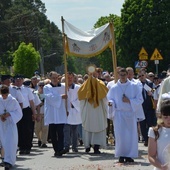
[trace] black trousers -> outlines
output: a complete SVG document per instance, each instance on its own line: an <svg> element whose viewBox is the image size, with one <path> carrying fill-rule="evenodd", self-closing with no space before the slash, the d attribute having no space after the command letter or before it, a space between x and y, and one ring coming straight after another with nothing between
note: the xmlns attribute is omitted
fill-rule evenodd
<svg viewBox="0 0 170 170"><path fill-rule="evenodd" d="M149 110L145 111L144 109L145 115L145 120L144 120L140 122L140 126L141 132L145 142L148 142L148 133L149 127L156 126L157 118L156 120L156 115L154 110Z"/></svg>
<svg viewBox="0 0 170 170"><path fill-rule="evenodd" d="M28 107L23 109L23 116L21 120L17 123L18 131L18 146L20 150L31 150L32 144L33 135L34 131L34 121L32 119L32 111L30 107Z"/></svg>
<svg viewBox="0 0 170 170"><path fill-rule="evenodd" d="M63 133L64 124L49 124L50 134L52 145L55 152L56 153L57 153L63 150L64 144L64 131Z"/></svg>

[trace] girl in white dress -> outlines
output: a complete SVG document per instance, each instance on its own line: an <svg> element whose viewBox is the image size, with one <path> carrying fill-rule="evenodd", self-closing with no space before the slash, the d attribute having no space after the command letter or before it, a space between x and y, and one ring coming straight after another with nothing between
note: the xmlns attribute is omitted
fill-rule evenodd
<svg viewBox="0 0 170 170"><path fill-rule="evenodd" d="M161 114L156 127L151 127L149 130L148 134L149 138L148 149L148 158L151 164L155 167L154 170L170 170L170 97L169 95L169 99L163 100L161 104L161 110L160 108Z"/></svg>

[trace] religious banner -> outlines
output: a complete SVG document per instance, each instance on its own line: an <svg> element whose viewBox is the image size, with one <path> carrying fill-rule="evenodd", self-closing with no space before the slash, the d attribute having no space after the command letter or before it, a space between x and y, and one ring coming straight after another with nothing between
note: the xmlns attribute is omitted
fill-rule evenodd
<svg viewBox="0 0 170 170"><path fill-rule="evenodd" d="M75 27L71 24L64 20L64 34L66 35L65 44L66 54L70 56L90 57L95 56L101 53L107 48L109 47L112 48L113 44L113 40L111 28L112 28L109 23L106 24L98 28L89 30L90 31L83 31Z"/></svg>

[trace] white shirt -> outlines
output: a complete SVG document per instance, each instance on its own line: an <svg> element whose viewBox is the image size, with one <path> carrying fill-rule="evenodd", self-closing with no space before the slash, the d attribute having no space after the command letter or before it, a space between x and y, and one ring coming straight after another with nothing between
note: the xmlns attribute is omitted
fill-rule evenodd
<svg viewBox="0 0 170 170"><path fill-rule="evenodd" d="M9 88L9 92L19 103L23 103L24 99L22 94L20 90L18 89L16 88L18 87L12 86L10 84Z"/></svg>
<svg viewBox="0 0 170 170"><path fill-rule="evenodd" d="M31 90L32 89L23 85L20 87L20 89L22 94L24 98L23 104L23 108L31 107L30 106L30 101L33 100L34 100L34 96Z"/></svg>

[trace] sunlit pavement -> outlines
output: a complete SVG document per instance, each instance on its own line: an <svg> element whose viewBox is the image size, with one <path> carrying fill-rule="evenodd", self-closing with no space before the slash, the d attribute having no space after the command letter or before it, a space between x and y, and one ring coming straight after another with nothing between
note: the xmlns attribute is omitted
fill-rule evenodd
<svg viewBox="0 0 170 170"><path fill-rule="evenodd" d="M35 137L32 150L30 155L19 155L19 153L17 153L17 160L16 165L11 169L24 170L112 170L110 169L119 170L151 170L154 168L149 163L147 159L147 147L143 147L143 143L139 143L139 158L135 159L135 162L130 164L121 164L117 163L117 159L115 158L114 157L114 147L113 145L109 145L108 144L107 149L101 149L101 154L97 155L93 154L93 150L92 148L89 154L85 153L85 150L83 146L78 146L79 152L77 153L73 153L71 149L69 153L64 155L61 157L54 157L54 152L50 143L47 144L49 148L39 148L37 143L37 139Z"/></svg>

